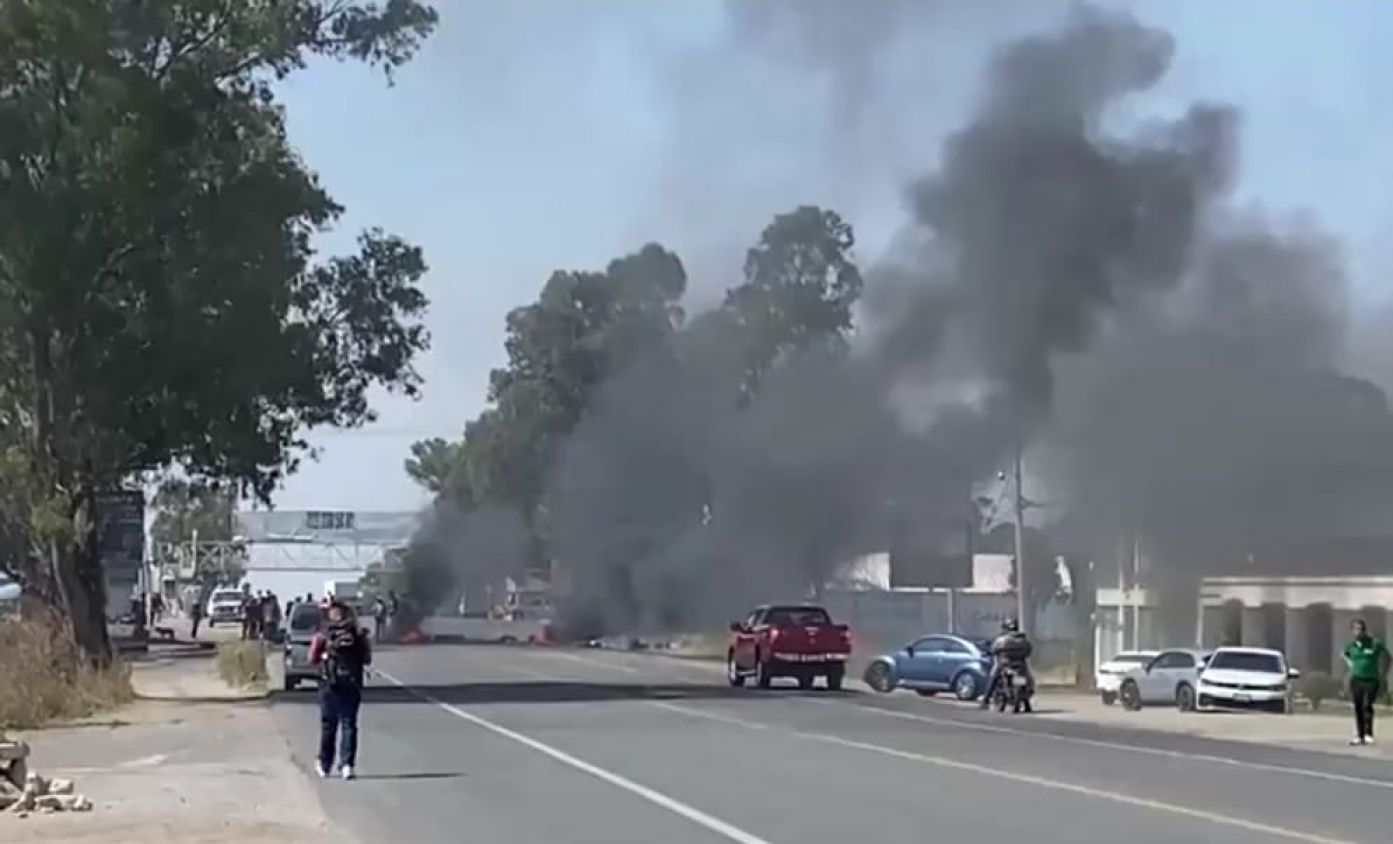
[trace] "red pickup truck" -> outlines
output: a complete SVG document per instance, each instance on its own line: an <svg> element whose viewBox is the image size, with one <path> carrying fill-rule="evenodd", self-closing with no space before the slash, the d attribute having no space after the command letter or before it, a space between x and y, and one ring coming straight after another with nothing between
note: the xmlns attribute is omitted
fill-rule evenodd
<svg viewBox="0 0 1393 844"><path fill-rule="evenodd" d="M828 689L837 690L841 688L852 647L852 634L847 624L834 624L826 609L816 606L762 606L754 610L745 620L731 623L731 639L727 656L727 675L731 686L742 687L752 677L759 688L768 688L775 677L794 677L801 688L810 689L818 676L825 678Z"/></svg>

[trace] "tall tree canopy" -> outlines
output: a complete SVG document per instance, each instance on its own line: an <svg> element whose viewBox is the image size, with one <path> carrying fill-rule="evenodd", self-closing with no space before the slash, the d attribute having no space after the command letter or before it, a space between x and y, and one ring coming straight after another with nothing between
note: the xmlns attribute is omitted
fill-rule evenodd
<svg viewBox="0 0 1393 844"><path fill-rule="evenodd" d="M625 569L661 552L695 525L711 523L712 460L698 442L683 442L685 426L728 432L759 421L733 421L755 400L759 386L803 353L843 352L863 280L850 254L855 242L851 227L834 212L806 205L774 218L747 254L743 278L729 290L722 304L687 323L680 305L687 281L679 257L654 244L610 263L604 272L557 271L546 281L536 302L509 312L506 325L507 364L491 374L488 409L468 425L462 442L424 441L415 445L406 470L421 484L438 495L438 506L406 559L433 592L446 578L432 568L457 566L459 557L442 551L451 519L485 503L513 508L526 519L539 555L553 557L568 539L549 535L554 527L574 541L588 530L576 526L593 520L604 539L565 551L605 558L596 565ZM631 469L660 477L656 482L608 492L595 485L605 473L591 459L622 475ZM647 403L659 394L670 400L663 410ZM572 506L578 497L595 499L593 508Z"/></svg>
<svg viewBox="0 0 1393 844"><path fill-rule="evenodd" d="M426 268L419 249L377 230L362 234L355 254L316 260L312 237L332 224L342 211L290 145L273 84L316 56L362 61L389 71L407 61L436 24L435 11L413 0L374 3L345 0L170 0L35 0L0 4L0 218L0 407L12 460L34 493L27 505L5 511L9 532L30 537L18 574L30 580L53 579L55 602L71 619L76 640L94 658L107 655L101 580L92 527L94 494L142 472L178 464L189 478L223 478L265 499L296 462L308 426L355 426L373 418L366 397L374 385L415 393L418 381L411 362L428 341L420 322L427 301L416 285Z"/></svg>

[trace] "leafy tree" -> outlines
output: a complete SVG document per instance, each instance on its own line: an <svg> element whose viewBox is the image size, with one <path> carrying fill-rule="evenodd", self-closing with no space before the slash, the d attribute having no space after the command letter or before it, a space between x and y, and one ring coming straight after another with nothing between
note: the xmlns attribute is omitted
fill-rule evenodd
<svg viewBox="0 0 1393 844"><path fill-rule="evenodd" d="M311 238L332 224L342 211L290 146L273 85L315 56L357 60L391 71L409 59L437 22L434 10L415 1L287 0L133 2L129 0L34 0L0 4L0 218L0 402L15 467L34 491L5 521L32 540L21 577L51 583L50 599L70 620L74 639L89 656L102 661L109 655L93 508L96 493L138 473L178 465L191 480L224 479L265 500L297 461L306 428L321 425L354 426L373 418L366 397L374 385L415 393L418 381L411 362L428 341L419 320L427 301L415 284L426 268L419 250L377 230L360 236L357 253L316 262Z"/></svg>
<svg viewBox="0 0 1393 844"><path fill-rule="evenodd" d="M152 503L156 514L150 531L152 540L156 545L175 544L191 541L195 536L201 541L230 541L233 536L233 521L237 501L231 490L210 485L193 483L182 479L172 479L161 486Z"/></svg>
<svg viewBox="0 0 1393 844"><path fill-rule="evenodd" d="M806 205L776 217L762 233L757 244L746 253L743 283L728 292L724 304L744 330L746 359L745 392L752 393L771 368L789 354L821 344L841 342L852 325L852 309L863 288L863 277L850 255L855 242L852 227L833 211Z"/></svg>
<svg viewBox="0 0 1393 844"><path fill-rule="evenodd" d="M463 442L453 443L441 438L432 438L414 443L411 447L411 455L404 463L405 472L417 483L430 492L437 495L445 493L452 483L452 478L456 476L463 458Z"/></svg>
<svg viewBox="0 0 1393 844"><path fill-rule="evenodd" d="M461 442L425 441L414 444L406 471L438 495L432 513L405 558L414 590L435 589L447 577L433 570L450 564L441 537L453 521L484 505L506 508L523 517L532 542L528 557L536 561L545 554L547 523L544 494L559 442L573 430L592 403L596 388L609 378L653 354L661 353L685 316L678 303L685 290L686 274L677 255L650 243L637 252L612 261L603 272L557 271L550 276L535 302L508 313L505 342L508 363L490 374L490 406L467 425Z"/></svg>

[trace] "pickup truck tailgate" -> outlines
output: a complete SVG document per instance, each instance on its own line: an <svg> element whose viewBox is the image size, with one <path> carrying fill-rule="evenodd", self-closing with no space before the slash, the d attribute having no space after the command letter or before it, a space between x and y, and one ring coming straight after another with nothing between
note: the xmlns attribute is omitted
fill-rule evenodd
<svg viewBox="0 0 1393 844"><path fill-rule="evenodd" d="M850 654L851 646L849 628L845 625L820 625L818 626L782 626L771 628L770 633L774 651L781 659L786 655L802 655L814 658L823 659L833 656Z"/></svg>

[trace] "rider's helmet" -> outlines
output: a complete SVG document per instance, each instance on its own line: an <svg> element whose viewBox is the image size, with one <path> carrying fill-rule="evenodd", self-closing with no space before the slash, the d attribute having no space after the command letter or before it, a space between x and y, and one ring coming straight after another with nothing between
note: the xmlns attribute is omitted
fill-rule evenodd
<svg viewBox="0 0 1393 844"><path fill-rule="evenodd" d="M1002 622L1001 628L1003 632L1010 633L1018 633L1020 630L1019 622L1014 618L1010 618Z"/></svg>

